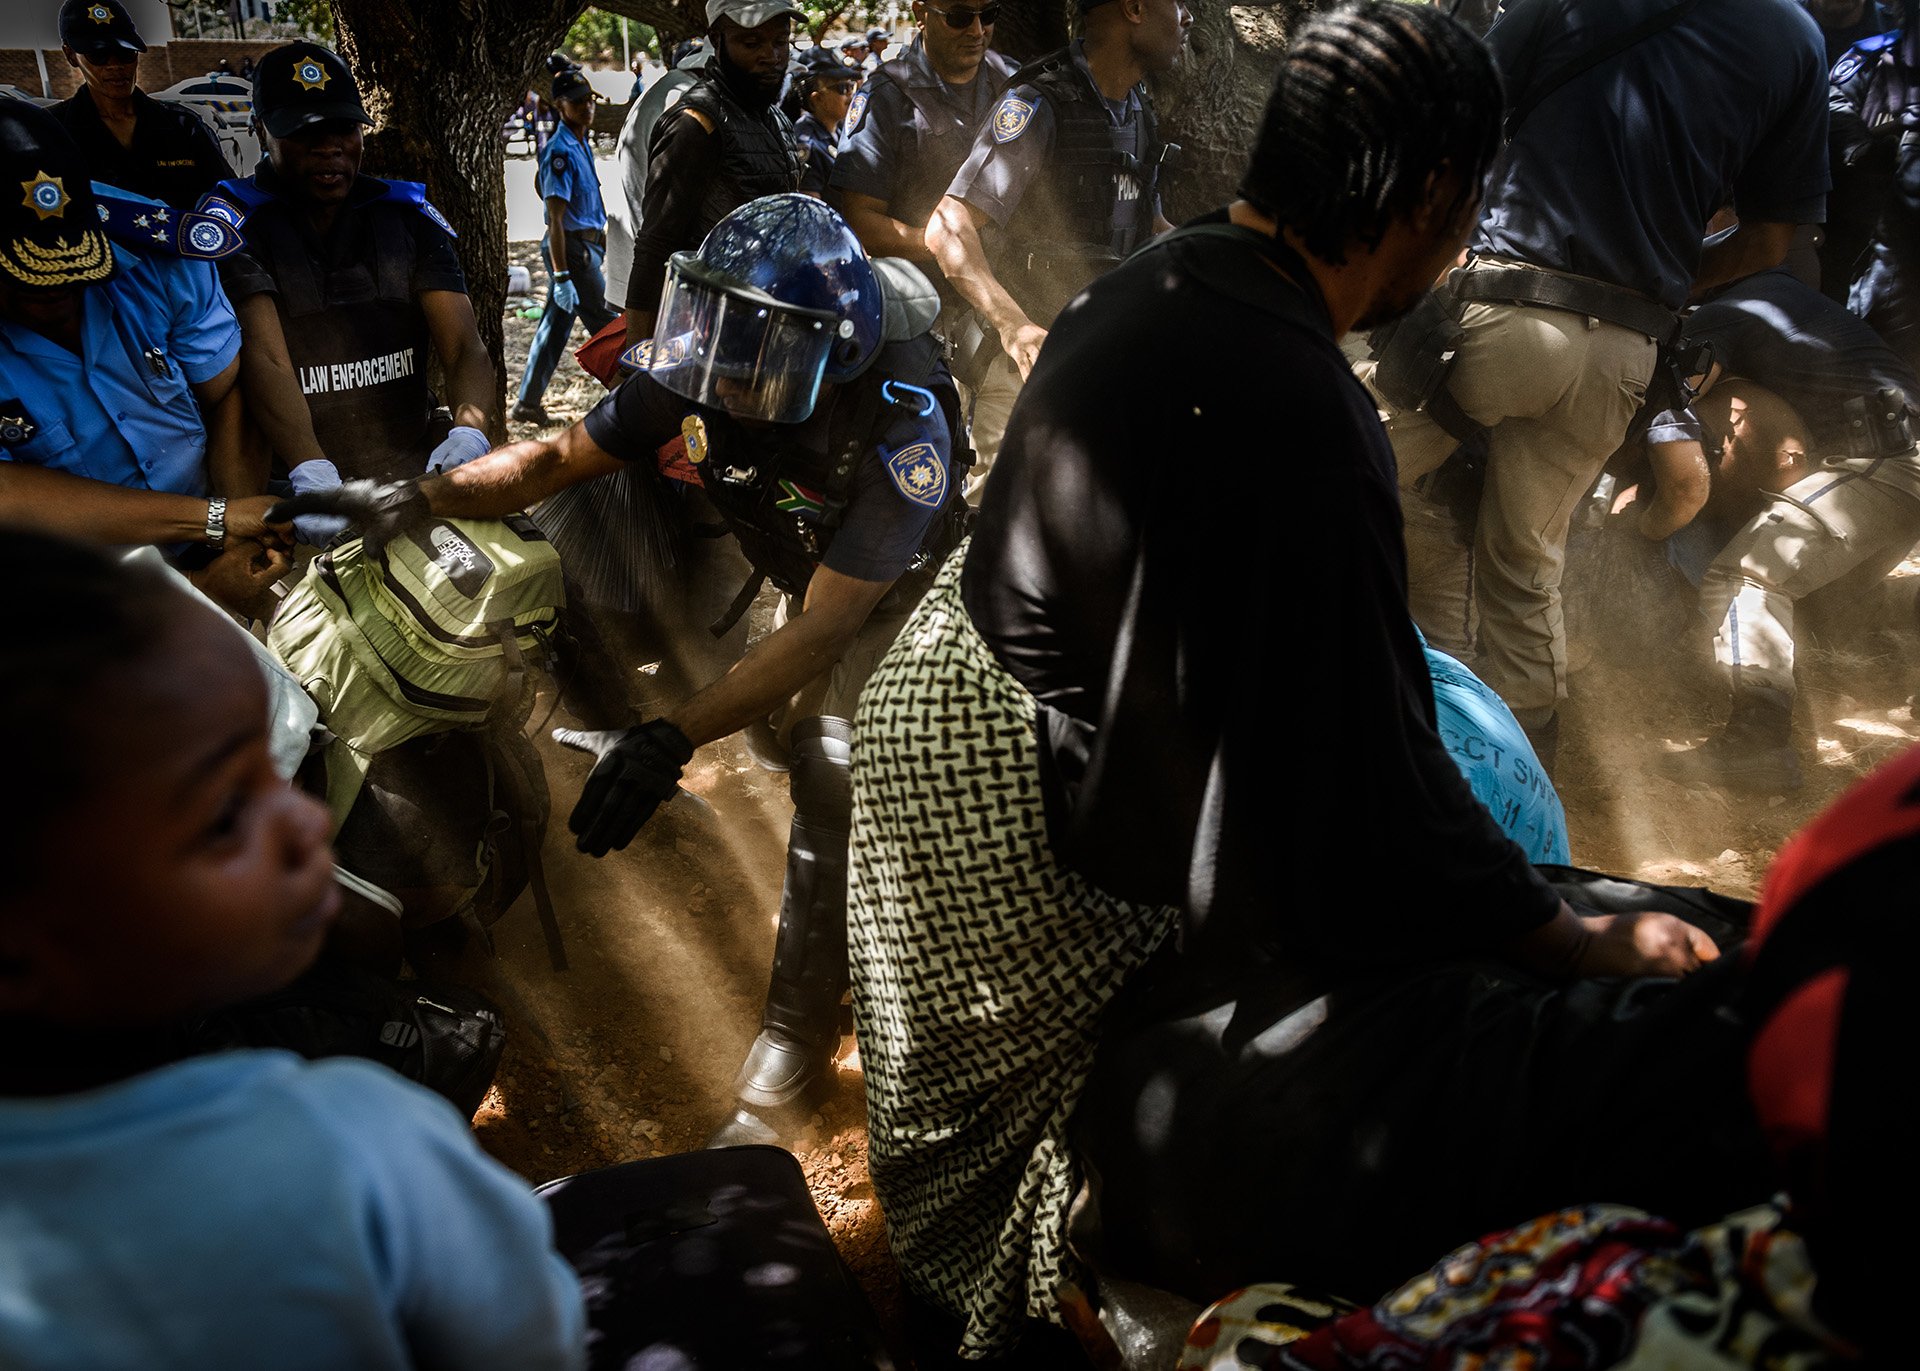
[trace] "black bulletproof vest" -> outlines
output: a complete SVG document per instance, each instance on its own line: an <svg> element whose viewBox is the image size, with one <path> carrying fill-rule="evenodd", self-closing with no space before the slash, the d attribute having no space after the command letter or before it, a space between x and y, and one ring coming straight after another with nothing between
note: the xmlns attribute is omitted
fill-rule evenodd
<svg viewBox="0 0 1920 1371"><path fill-rule="evenodd" d="M276 303L286 341L321 446L344 478L398 479L420 475L427 453L426 435L435 401L427 380L429 330L412 288L414 249L409 219L420 211L403 203L381 200L342 209L342 217L359 216L359 223L336 222L335 233L361 233L372 252L331 266L317 255L288 205L274 199L250 214L244 229L250 244L263 248L277 286Z"/></svg>
<svg viewBox="0 0 1920 1371"><path fill-rule="evenodd" d="M844 516L857 466L868 457L891 418L891 401L883 388L893 379L931 390L943 410L954 456L949 474L947 507L933 520L922 547L923 560L938 561L964 533L962 488L970 456L962 435L959 400L951 380L943 374L932 380L943 345L929 334L906 342L886 345L868 370L834 396L825 452L817 452L790 438L788 429L741 430L742 439L726 444L728 451L751 453L750 465L736 464L719 451L700 468L705 492L732 531L754 569L787 594L803 594ZM794 495L791 485L818 496L825 510L816 520L777 506Z"/></svg>
<svg viewBox="0 0 1920 1371"><path fill-rule="evenodd" d="M1152 102L1142 87L1140 157L1118 149L1104 100L1065 49L1019 70L1008 87L1032 86L1045 97L1055 116L1055 140L1047 166L1028 189L990 256L997 278L1034 322L1046 327L1087 284L1152 236L1152 220L1162 147ZM1131 177L1140 187L1138 220L1116 235L1113 221L1121 177Z"/></svg>
<svg viewBox="0 0 1920 1371"><path fill-rule="evenodd" d="M924 227L971 150L979 125L959 122L939 101L939 92L914 85L925 78L904 58L885 63L878 71L887 74L910 103L913 111L897 164L905 170L901 184L887 207L889 216L915 229ZM1002 79L989 62L984 61L974 79L997 85Z"/></svg>
<svg viewBox="0 0 1920 1371"><path fill-rule="evenodd" d="M733 98L717 75L703 72L703 79L687 89L680 104L707 117L720 141L720 166L700 207L692 245L697 245L721 218L752 199L798 190L801 167L791 123L778 107L770 108L762 119L749 113Z"/></svg>

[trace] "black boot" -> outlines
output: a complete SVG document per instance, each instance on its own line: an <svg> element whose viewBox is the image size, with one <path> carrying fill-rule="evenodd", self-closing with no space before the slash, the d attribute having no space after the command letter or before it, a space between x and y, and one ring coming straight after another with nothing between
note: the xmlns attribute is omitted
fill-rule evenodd
<svg viewBox="0 0 1920 1371"><path fill-rule="evenodd" d="M841 998L847 986L846 897L847 852L851 813L850 764L851 725L846 720L825 717L803 720L792 732L790 785L795 807L772 974L761 1030L734 1082L740 1108L709 1142L710 1147L777 1142L831 1082L833 1055L839 1044Z"/></svg>
<svg viewBox="0 0 1920 1371"><path fill-rule="evenodd" d="M1772 687L1740 684L1736 679L1730 718L1722 730L1697 746L1662 758L1661 771L1670 778L1687 784L1708 784L1743 793L1773 795L1797 792L1804 783L1801 767L1790 741L1792 694Z"/></svg>
<svg viewBox="0 0 1920 1371"><path fill-rule="evenodd" d="M1557 711L1536 727L1521 726L1542 770L1550 780L1554 776L1556 762L1560 722Z"/></svg>

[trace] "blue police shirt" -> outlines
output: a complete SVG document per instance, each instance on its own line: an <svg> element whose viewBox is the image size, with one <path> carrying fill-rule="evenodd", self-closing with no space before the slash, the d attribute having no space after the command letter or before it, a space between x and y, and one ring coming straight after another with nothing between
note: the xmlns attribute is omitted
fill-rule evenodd
<svg viewBox="0 0 1920 1371"><path fill-rule="evenodd" d="M1704 226L1730 199L1743 219L1801 224L1823 222L1828 179L1826 63L1818 26L1795 0L1700 0L1688 16L1552 91L1527 117L1492 170L1473 250L1612 282L1679 309L1697 272ZM1530 76L1544 76L1589 46L1596 34L1612 35L1639 23L1675 0L1551 0L1566 20L1546 16L1536 56L1527 59L1542 0L1525 0L1495 25L1487 40L1514 102L1524 98Z"/></svg>
<svg viewBox="0 0 1920 1371"><path fill-rule="evenodd" d="M591 149L562 122L540 153L536 181L542 199L560 198L567 203L561 221L565 229L605 230L607 219Z"/></svg>
<svg viewBox="0 0 1920 1371"><path fill-rule="evenodd" d="M837 135L825 127L809 110L794 123L793 130L803 163L798 189L824 198L837 155Z"/></svg>
<svg viewBox="0 0 1920 1371"><path fill-rule="evenodd" d="M1044 94L1024 82L1008 88L976 137L974 147L949 188L948 194L984 212L995 225L1005 229L1033 181L1049 170L1056 126L1054 113ZM1103 98L1116 147L1144 161L1146 151L1141 92L1135 86L1121 102ZM1112 223L1115 245L1127 243L1138 220L1142 183L1128 176L1117 181ZM1084 40L1074 40L1070 57L1091 84L1092 78L1084 53Z"/></svg>
<svg viewBox="0 0 1920 1371"><path fill-rule="evenodd" d="M169 256L139 257L116 245L117 271L108 281L85 288L81 355L75 354L30 329L0 321L0 456L124 487L198 496L206 492L206 430L192 386L218 376L238 355L241 331L212 263Z"/></svg>

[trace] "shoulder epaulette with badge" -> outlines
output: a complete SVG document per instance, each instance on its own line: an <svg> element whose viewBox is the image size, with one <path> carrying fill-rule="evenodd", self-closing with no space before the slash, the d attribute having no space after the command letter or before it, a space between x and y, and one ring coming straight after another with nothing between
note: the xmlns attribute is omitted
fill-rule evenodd
<svg viewBox="0 0 1920 1371"><path fill-rule="evenodd" d="M145 256L157 253L198 260L217 260L238 251L245 243L234 226L219 216L203 212L174 210L166 204L94 181L92 188L102 228L112 240Z"/></svg>
<svg viewBox="0 0 1920 1371"><path fill-rule="evenodd" d="M1867 60L1883 52L1894 44L1899 36L1899 31L1895 30L1864 39L1852 46L1836 63L1830 75L1830 81L1835 84L1842 83L1854 75Z"/></svg>
<svg viewBox="0 0 1920 1371"><path fill-rule="evenodd" d="M271 193L258 185L255 177L223 180L203 196L196 208L199 213L217 218L237 229L243 228L252 213L275 198Z"/></svg>
<svg viewBox="0 0 1920 1371"><path fill-rule="evenodd" d="M383 182L387 188L386 193L379 199L410 205L415 208L437 227L452 237L457 238L458 234L447 219L426 197L424 183L397 181Z"/></svg>

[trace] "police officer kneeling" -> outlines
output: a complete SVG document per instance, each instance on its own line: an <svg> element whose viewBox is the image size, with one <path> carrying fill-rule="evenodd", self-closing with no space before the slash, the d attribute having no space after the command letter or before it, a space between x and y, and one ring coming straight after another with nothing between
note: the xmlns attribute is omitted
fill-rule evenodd
<svg viewBox="0 0 1920 1371"><path fill-rule="evenodd" d="M675 787L695 747L736 732L784 707L791 724L793 818L774 969L762 1030L737 1080L742 1106L716 1142L764 1141L777 1135L771 1119L822 1083L838 1040L838 1004L846 983L845 880L851 799L847 775L857 694L966 525L961 489L968 454L958 432L958 397L929 328L938 303L929 286L903 263L872 264L840 217L816 198L791 193L754 200L722 219L697 252L673 255L654 339L629 353L641 369L578 423L553 437L514 445L442 476L381 486L365 481L283 504L275 515L344 514L381 539L430 516L499 517L632 462L695 473L758 573L788 594L786 618L726 675L659 718L621 732L555 734L562 742L600 755L569 822L581 850L595 856L624 847Z"/></svg>

